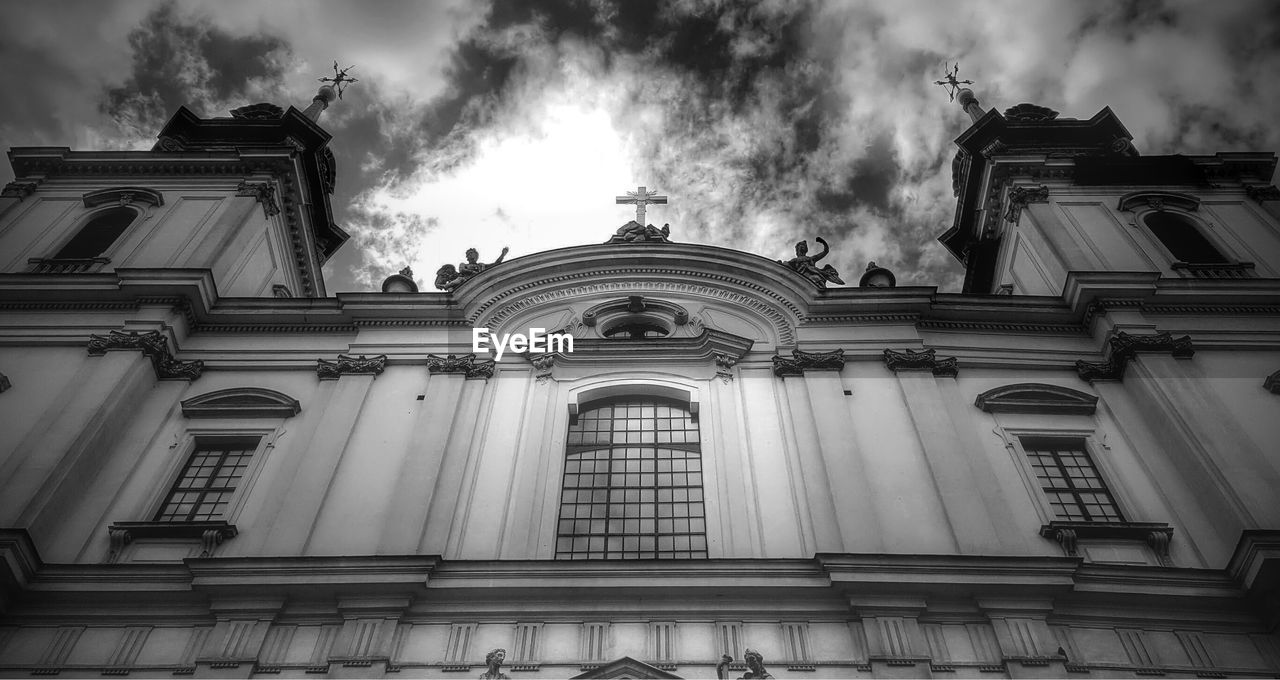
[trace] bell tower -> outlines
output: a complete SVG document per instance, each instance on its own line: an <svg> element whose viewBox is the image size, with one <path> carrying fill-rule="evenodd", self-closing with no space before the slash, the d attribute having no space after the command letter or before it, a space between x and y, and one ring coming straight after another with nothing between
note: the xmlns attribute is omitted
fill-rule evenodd
<svg viewBox="0 0 1280 680"><path fill-rule="evenodd" d="M956 139L957 151L952 166L953 190L958 202L953 224L938 240L965 265L964 294L1062 295L1069 272L1120 272L1157 274L1161 278L1226 279L1280 277L1280 197L1271 182L1277 159L1273 153L1219 153L1212 155L1140 155L1124 125L1108 107L1086 120L1060 117L1057 111L1024 102L1001 112L982 109L971 89L958 89L959 102L974 123Z"/></svg>
<svg viewBox="0 0 1280 680"><path fill-rule="evenodd" d="M316 121L334 97L334 87L324 85L306 112L263 103L232 110L229 117L202 118L183 106L167 121L150 151L73 151L64 147L18 147L8 152L16 180L5 187L0 198L0 272L50 275L142 274L167 269L208 270L219 295L233 297L325 297L321 266L349 236L333 220L331 201L335 176L334 156L328 146L331 136Z"/></svg>

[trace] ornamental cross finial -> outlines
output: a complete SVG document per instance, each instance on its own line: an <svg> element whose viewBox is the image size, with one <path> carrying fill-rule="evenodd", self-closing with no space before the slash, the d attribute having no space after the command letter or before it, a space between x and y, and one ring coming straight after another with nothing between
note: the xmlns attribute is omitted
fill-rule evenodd
<svg viewBox="0 0 1280 680"><path fill-rule="evenodd" d="M636 204L636 222L644 227L645 223L646 204L666 204L668 197L657 195L657 191L647 191L646 186L639 186L637 191L633 192L628 191L626 196L616 196L616 204Z"/></svg>
<svg viewBox="0 0 1280 680"><path fill-rule="evenodd" d="M339 70L338 62L335 60L333 66L335 77L331 78L326 77L318 78L318 82L328 82L333 83L333 85L340 100L346 87L351 83L358 82L358 80L347 75L348 71L354 68L354 65Z"/></svg>
<svg viewBox="0 0 1280 680"><path fill-rule="evenodd" d="M973 84L972 80L957 80L958 70L958 62L953 66L949 67L947 71L945 80L935 81L935 85L947 87L950 101L954 101L957 93L961 88L962 85Z"/></svg>

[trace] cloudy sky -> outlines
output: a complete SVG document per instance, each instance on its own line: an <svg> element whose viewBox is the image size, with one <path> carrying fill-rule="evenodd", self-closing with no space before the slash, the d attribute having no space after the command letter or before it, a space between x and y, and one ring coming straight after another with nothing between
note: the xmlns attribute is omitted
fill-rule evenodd
<svg viewBox="0 0 1280 680"><path fill-rule="evenodd" d="M0 62L6 89L0 100L0 147L50 145L86 149L149 149L162 124L182 104L207 117L259 100L305 108L336 58L360 80L323 117L339 167L334 216L353 237L326 267L330 291L375 290L385 276L409 263L426 290L439 264L458 261L474 245L487 262L509 245L508 259L550 248L602 242L635 213L612 199L641 183L670 197L670 205L651 208L647 222L672 225L672 240L735 247L775 259L789 257L795 240L823 236L832 244L831 262L853 283L868 259L896 270L900 282L958 291L963 272L936 241L954 216L949 174L953 143L969 120L933 81L956 59L985 107L1005 108L1027 100L1082 119L1109 105L1127 126L1143 155L1280 149L1280 2L855 2L651 0L383 2L173 2L86 0L78 2L0 2ZM5 162L0 183L13 179Z"/></svg>

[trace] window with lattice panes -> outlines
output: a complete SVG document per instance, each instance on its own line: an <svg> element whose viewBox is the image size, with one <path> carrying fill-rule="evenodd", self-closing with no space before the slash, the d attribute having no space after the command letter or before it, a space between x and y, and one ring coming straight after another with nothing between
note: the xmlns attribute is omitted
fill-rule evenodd
<svg viewBox="0 0 1280 680"><path fill-rule="evenodd" d="M1022 437L1020 441L1042 490L1046 496L1057 520L1083 522L1124 522L1123 518L1113 496L1089 455L1085 440L1080 437Z"/></svg>
<svg viewBox="0 0 1280 680"><path fill-rule="evenodd" d="M243 480L259 442L258 437L210 438L197 438L196 446L155 517L157 522L199 522L223 519L235 492Z"/></svg>
<svg viewBox="0 0 1280 680"><path fill-rule="evenodd" d="M707 557L706 527L698 424L684 403L659 398L637 397L588 404L568 430L556 548L556 559L686 559Z"/></svg>

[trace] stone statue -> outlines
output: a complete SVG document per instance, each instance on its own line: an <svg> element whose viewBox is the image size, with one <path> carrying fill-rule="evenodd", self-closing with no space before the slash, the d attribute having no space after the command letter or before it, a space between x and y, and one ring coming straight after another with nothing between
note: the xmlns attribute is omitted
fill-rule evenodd
<svg viewBox="0 0 1280 680"><path fill-rule="evenodd" d="M763 656L758 652L751 649L747 649L744 654L744 660L748 667L748 671L741 676L739 680L769 678L773 678L763 666Z"/></svg>
<svg viewBox="0 0 1280 680"><path fill-rule="evenodd" d="M457 268L449 264L444 265L438 270L434 284L437 289L448 291L452 290L476 275L502 262L509 249L504 246L499 257L491 263L478 262L478 251L474 248L469 248L466 252L466 262L460 263Z"/></svg>
<svg viewBox="0 0 1280 680"><path fill-rule="evenodd" d="M501 672L501 666L505 659L506 649L498 648L490 651L486 656L485 660L487 667L486 672L480 676L480 680L509 680L509 676Z"/></svg>
<svg viewBox="0 0 1280 680"><path fill-rule="evenodd" d="M459 275L468 278L476 275L484 271L488 268L501 263L508 252L508 248L504 246L500 255L494 262L486 264L478 261L478 251L474 248L469 248L466 252L466 262L459 265L458 269Z"/></svg>
<svg viewBox="0 0 1280 680"><path fill-rule="evenodd" d="M721 657L720 661L716 666L717 680L726 680L728 677L729 666L733 659L731 655L725 654Z"/></svg>
<svg viewBox="0 0 1280 680"><path fill-rule="evenodd" d="M819 236L814 239L824 248L817 256L809 256L807 242L803 240L795 245L796 257L784 262L777 261L809 279L821 288L825 288L828 282L843 284L836 270L829 264L819 268L816 263L829 253L829 247L826 241Z"/></svg>
<svg viewBox="0 0 1280 680"><path fill-rule="evenodd" d="M633 220L619 228L607 243L659 242L669 242L670 226L668 222L660 230L652 225L643 225Z"/></svg>
<svg viewBox="0 0 1280 680"><path fill-rule="evenodd" d="M465 281L466 277L460 276L456 268L451 264L445 264L438 270L434 284L436 288L440 290L449 291L455 288Z"/></svg>

